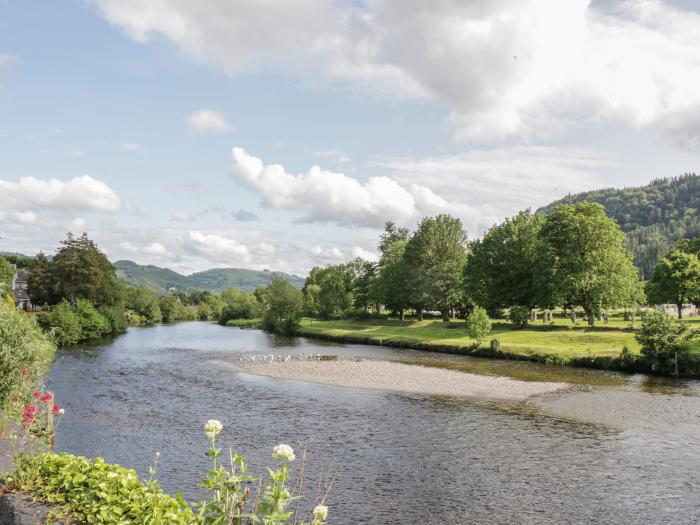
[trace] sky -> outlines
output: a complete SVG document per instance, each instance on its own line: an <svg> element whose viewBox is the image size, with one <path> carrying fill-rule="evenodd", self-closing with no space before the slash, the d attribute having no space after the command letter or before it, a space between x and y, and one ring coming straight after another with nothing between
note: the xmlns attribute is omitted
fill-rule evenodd
<svg viewBox="0 0 700 525"><path fill-rule="evenodd" d="M421 217L445 212L460 217L471 239L523 208L537 208L567 194L596 188L642 185L654 179L700 171L700 4L689 0L588 1L584 0L295 0L65 0L61 2L0 0L0 251L53 253L67 231L87 232L112 260L127 259L189 273L215 267L267 269L305 275L312 266L338 263L359 256L372 259L385 220L414 228Z"/></svg>

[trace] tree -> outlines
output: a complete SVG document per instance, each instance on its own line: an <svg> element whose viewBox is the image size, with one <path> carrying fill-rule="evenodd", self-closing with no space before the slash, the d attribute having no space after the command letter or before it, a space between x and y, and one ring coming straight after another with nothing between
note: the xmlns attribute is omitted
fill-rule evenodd
<svg viewBox="0 0 700 525"><path fill-rule="evenodd" d="M638 271L633 264L631 255L624 245L624 236L616 223L608 217L600 204L583 202L575 204L559 206L547 215L541 230L542 255L537 273L538 285L541 295L537 303L547 305L582 306L587 316L589 325L594 325L595 313L607 308L630 306L642 300L642 290Z"/></svg>
<svg viewBox="0 0 700 525"><path fill-rule="evenodd" d="M376 277L376 264L367 260L357 257L345 265L345 270L348 275L350 283L350 288L352 292L353 304L354 309L366 312L372 306L376 304L376 298L372 293L372 283Z"/></svg>
<svg viewBox="0 0 700 525"><path fill-rule="evenodd" d="M491 321L485 309L477 305L467 319L466 324L468 335L479 343L485 339L491 331L492 325Z"/></svg>
<svg viewBox="0 0 700 525"><path fill-rule="evenodd" d="M111 283L116 279L114 267L93 241L88 238L86 232L76 239L69 231L65 240L61 241L62 247L59 248L50 265L51 273L55 287L59 295L68 299L73 305L79 297L86 299L93 303L99 302L104 290L109 289Z"/></svg>
<svg viewBox="0 0 700 525"><path fill-rule="evenodd" d="M411 301L420 310L427 306L440 310L444 321L449 321L449 310L460 301L463 290L462 277L467 258L467 236L459 219L446 214L424 218L419 224L418 229L407 243L405 255L410 273L412 287Z"/></svg>
<svg viewBox="0 0 700 525"><path fill-rule="evenodd" d="M470 252L465 271L466 294L477 303L491 311L512 306L535 307L538 295L536 278L537 262L541 252L539 235L544 219L544 214L532 214L531 210L526 210L487 231L483 239L472 242Z"/></svg>
<svg viewBox="0 0 700 525"><path fill-rule="evenodd" d="M303 297L302 292L281 278L273 278L267 289L267 309L263 321L263 326L268 330L278 333L293 334L299 326L301 313L303 308Z"/></svg>
<svg viewBox="0 0 700 525"><path fill-rule="evenodd" d="M675 320L664 312L652 311L644 315L640 329L635 334L635 338L641 346L641 353L653 371L663 373L673 373L678 376L680 366L684 365L689 353L689 342L696 335L696 331L691 331L686 323Z"/></svg>
<svg viewBox="0 0 700 525"><path fill-rule="evenodd" d="M31 265L28 280L28 293L33 303L37 305L54 304L58 300L53 276L52 276L50 264L46 256L41 251L36 257Z"/></svg>
<svg viewBox="0 0 700 525"><path fill-rule="evenodd" d="M647 284L647 296L649 301L656 304L669 303L676 305L679 319L682 319L682 310L683 304L697 302L700 297L700 261L696 255L683 252L679 250L674 250L660 260L654 269L650 280Z"/></svg>
<svg viewBox="0 0 700 525"><path fill-rule="evenodd" d="M370 295L386 307L399 313L402 321L409 302L409 286L408 266L404 255L409 234L408 230L404 228L398 228L391 222L387 222L378 249L380 256L376 272L376 277L370 284Z"/></svg>
<svg viewBox="0 0 700 525"><path fill-rule="evenodd" d="M160 309L158 296L150 290L144 287L128 287L125 291L125 306L140 316L149 324L160 322L162 319L162 313Z"/></svg>
<svg viewBox="0 0 700 525"><path fill-rule="evenodd" d="M14 266L4 257L0 255L0 292L9 292L11 284L16 271Z"/></svg>
<svg viewBox="0 0 700 525"><path fill-rule="evenodd" d="M326 267L314 267L307 278L303 290L309 294L309 287L315 285L320 288L317 295L318 305L318 310L321 317L327 319L340 317L353 307L352 275L347 271L346 265L335 265Z"/></svg>

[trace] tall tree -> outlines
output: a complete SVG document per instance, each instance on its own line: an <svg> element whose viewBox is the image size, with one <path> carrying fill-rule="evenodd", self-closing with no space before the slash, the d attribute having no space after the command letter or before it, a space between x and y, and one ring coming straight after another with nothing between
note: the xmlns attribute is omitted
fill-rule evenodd
<svg viewBox="0 0 700 525"><path fill-rule="evenodd" d="M682 308L684 304L700 301L700 261L695 254L675 250L660 259L653 271L651 278L647 284L647 299L653 303L671 303L677 306L678 319L682 319Z"/></svg>
<svg viewBox="0 0 700 525"><path fill-rule="evenodd" d="M93 241L89 239L86 233L77 238L69 232L51 263L51 271L58 293L74 304L77 299L83 298L95 303L100 299L102 291L107 289L115 277L115 271L113 266Z"/></svg>
<svg viewBox="0 0 700 525"><path fill-rule="evenodd" d="M376 304L376 299L372 293L372 283L376 278L376 264L370 261L358 257L344 265L348 274L353 300L353 307L359 311L367 311L372 305Z"/></svg>
<svg viewBox="0 0 700 525"><path fill-rule="evenodd" d="M533 214L529 209L489 229L482 239L471 242L471 248L465 271L466 294L478 304L492 310L515 306L535 307L538 296L536 278L537 259L541 254L539 235L544 219L544 214Z"/></svg>
<svg viewBox="0 0 700 525"><path fill-rule="evenodd" d="M273 278L267 289L267 310L263 320L263 324L266 329L277 332L290 334L295 332L299 325L301 315L303 307L303 296L301 291L282 279L278 278Z"/></svg>
<svg viewBox="0 0 700 525"><path fill-rule="evenodd" d="M441 214L434 217L424 218L419 224L418 229L407 243L405 255L410 271L412 286L412 301L419 310L425 307L435 308L441 311L444 322L449 320L449 310L459 302L463 293L463 284L462 277L467 258L467 236L459 219L447 214Z"/></svg>
<svg viewBox="0 0 700 525"><path fill-rule="evenodd" d="M389 221L385 225L384 233L382 234L378 248L380 259L377 265L376 276L370 285L370 295L387 308L399 313L402 321L404 318L405 310L409 304L409 293L408 286L409 280L408 271L404 255L406 246L410 233L407 228L398 228L393 222Z"/></svg>
<svg viewBox="0 0 700 525"><path fill-rule="evenodd" d="M600 204L582 202L574 204L558 206L547 216L541 229L542 251L541 265L537 273L541 289L540 304L580 306L585 310L590 325L594 325L595 313L607 308L630 306L641 300L642 294L639 272L633 263L631 255L624 245L624 236L619 227L605 212Z"/></svg>
<svg viewBox="0 0 700 525"><path fill-rule="evenodd" d="M334 265L326 267L314 267L307 278L303 289L304 293L308 295L311 291L314 285L319 287L316 297L318 302L318 311L321 317L326 318L332 318L341 316L353 307L353 300L352 277L346 265Z"/></svg>
<svg viewBox="0 0 700 525"><path fill-rule="evenodd" d="M45 255L41 252L35 258L31 266L28 281L28 293L33 303L37 305L54 304L58 301L54 279L52 275L50 263Z"/></svg>

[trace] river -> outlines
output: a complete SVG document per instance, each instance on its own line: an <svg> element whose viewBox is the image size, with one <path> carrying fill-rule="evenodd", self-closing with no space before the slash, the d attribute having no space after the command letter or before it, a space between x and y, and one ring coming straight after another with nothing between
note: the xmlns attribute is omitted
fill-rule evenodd
<svg viewBox="0 0 700 525"><path fill-rule="evenodd" d="M192 501L202 496L196 486L209 465L202 427L208 418L219 419L225 427L219 444L248 456L254 473L271 462L271 448L282 441L300 451L302 442L308 445L306 494L313 496L332 477L333 484L327 500L330 524L602 523L698 523L700 515L700 382L672 381L606 373L358 345L334 345L301 338L277 337L260 332L194 322L130 329L126 334L90 347L60 350L48 376L48 386L67 410L57 434L56 449L134 467L145 477L157 451L161 453L157 478L167 492L181 492ZM235 367L238 358L252 355L324 354L398 361L529 380L572 382L574 392L547 399L559 412L548 411L546 403L502 402L348 388L250 375ZM585 400L597 395L612 400L605 410L604 424L591 418Z"/></svg>

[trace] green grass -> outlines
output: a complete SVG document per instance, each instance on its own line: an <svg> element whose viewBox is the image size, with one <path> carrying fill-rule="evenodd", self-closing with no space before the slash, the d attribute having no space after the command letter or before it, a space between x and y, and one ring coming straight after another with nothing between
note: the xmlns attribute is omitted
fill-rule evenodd
<svg viewBox="0 0 700 525"><path fill-rule="evenodd" d="M604 325L590 329L583 324L574 327L570 321L568 325L560 322L547 329L540 324L531 328L517 329L504 322L495 322L492 332L481 345L487 346L492 338L499 338L503 351L516 356L551 356L565 359L595 357L618 357L623 347L627 346L633 354L639 354L639 346L628 323L620 322L618 326ZM303 319L301 335L343 338L347 340L392 346L417 346L440 349L447 347L462 351L474 346L476 342L467 335L463 322L444 323L439 320L411 321L387 320L355 321L322 321Z"/></svg>

